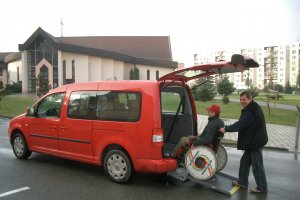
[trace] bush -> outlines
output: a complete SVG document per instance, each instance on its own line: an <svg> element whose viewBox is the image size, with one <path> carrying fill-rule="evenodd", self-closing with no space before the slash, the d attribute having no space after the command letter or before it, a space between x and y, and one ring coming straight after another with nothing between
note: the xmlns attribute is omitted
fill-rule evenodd
<svg viewBox="0 0 300 200"><path fill-rule="evenodd" d="M22 82L12 82L12 84L7 84L5 88L6 91L10 93L22 93Z"/></svg>
<svg viewBox="0 0 300 200"><path fill-rule="evenodd" d="M266 94L266 96L267 98L275 100L276 98L276 94ZM281 98L283 98L283 96L279 94L277 94L277 100Z"/></svg>
<svg viewBox="0 0 300 200"><path fill-rule="evenodd" d="M253 98L257 97L259 95L259 91L255 88L250 88L249 91L252 97Z"/></svg>

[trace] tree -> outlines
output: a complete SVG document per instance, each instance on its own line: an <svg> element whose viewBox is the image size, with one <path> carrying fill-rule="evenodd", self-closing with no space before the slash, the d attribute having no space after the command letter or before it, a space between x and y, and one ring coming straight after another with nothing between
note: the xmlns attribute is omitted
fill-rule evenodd
<svg viewBox="0 0 300 200"><path fill-rule="evenodd" d="M44 78L40 73L36 79L36 94L39 98L40 97L47 93L51 88L51 87L48 80L46 79L44 79Z"/></svg>
<svg viewBox="0 0 300 200"><path fill-rule="evenodd" d="M300 71L299 71L296 84L296 87L299 91L300 89Z"/></svg>
<svg viewBox="0 0 300 200"><path fill-rule="evenodd" d="M0 109L1 107L1 102L4 96L8 95L9 93L9 92L6 88L1 90L0 91Z"/></svg>
<svg viewBox="0 0 300 200"><path fill-rule="evenodd" d="M289 81L287 81L284 89L284 93L287 94L292 94L293 90L292 86L291 86Z"/></svg>
<svg viewBox="0 0 300 200"><path fill-rule="evenodd" d="M275 84L275 86L274 90L280 92L281 94L284 90L283 86L279 84Z"/></svg>
<svg viewBox="0 0 300 200"><path fill-rule="evenodd" d="M228 78L228 76L224 76L221 80L217 85L217 90L219 94L223 95L223 96L222 100L224 104L226 104L230 102L228 96L234 92L235 90L234 86L233 88L233 83L230 82Z"/></svg>
<svg viewBox="0 0 300 200"><path fill-rule="evenodd" d="M213 99L216 95L216 90L214 86L210 80L209 82L209 78L201 78L197 80L195 85L192 90L192 91L194 95L195 100L205 101L209 101Z"/></svg>

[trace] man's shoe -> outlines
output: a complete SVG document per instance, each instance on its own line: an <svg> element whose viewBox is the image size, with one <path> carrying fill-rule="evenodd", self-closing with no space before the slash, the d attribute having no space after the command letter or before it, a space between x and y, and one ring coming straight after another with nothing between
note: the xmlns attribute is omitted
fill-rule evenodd
<svg viewBox="0 0 300 200"><path fill-rule="evenodd" d="M266 191L263 191L257 188L250 188L249 191L253 193L266 193Z"/></svg>
<svg viewBox="0 0 300 200"><path fill-rule="evenodd" d="M240 186L238 187L245 189L248 187L243 185L242 185L236 181L232 181L232 185L236 186Z"/></svg>

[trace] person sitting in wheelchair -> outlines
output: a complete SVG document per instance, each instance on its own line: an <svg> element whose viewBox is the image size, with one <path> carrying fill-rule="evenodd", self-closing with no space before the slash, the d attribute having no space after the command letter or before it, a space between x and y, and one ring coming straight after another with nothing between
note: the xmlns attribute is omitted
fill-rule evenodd
<svg viewBox="0 0 300 200"><path fill-rule="evenodd" d="M223 138L223 134L218 130L223 127L224 127L224 122L220 118L220 116L221 110L219 106L214 104L207 108L206 108L208 115L208 122L201 135L199 136L194 136L182 137L179 142L175 147L172 153L171 152L171 157L175 158L179 158L183 156L183 154L193 146L206 145L212 148L216 154L219 144L220 140Z"/></svg>

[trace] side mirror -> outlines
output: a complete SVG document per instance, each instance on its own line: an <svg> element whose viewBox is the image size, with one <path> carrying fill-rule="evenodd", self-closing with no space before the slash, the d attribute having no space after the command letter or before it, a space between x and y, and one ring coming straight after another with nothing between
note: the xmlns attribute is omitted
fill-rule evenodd
<svg viewBox="0 0 300 200"><path fill-rule="evenodd" d="M28 107L26 110L26 114L27 112L26 116L34 116L34 108L32 107Z"/></svg>

